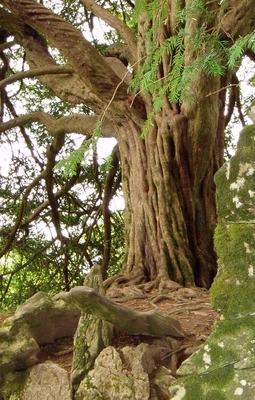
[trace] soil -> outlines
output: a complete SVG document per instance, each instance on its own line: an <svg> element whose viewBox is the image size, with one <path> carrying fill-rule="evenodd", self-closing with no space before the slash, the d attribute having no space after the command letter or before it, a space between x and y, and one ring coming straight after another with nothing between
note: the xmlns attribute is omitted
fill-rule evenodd
<svg viewBox="0 0 255 400"><path fill-rule="evenodd" d="M181 289L163 294L156 291L148 294L136 293L137 294L127 295L122 292L113 295L115 301L121 303L138 311L147 311L155 308L165 314L169 314L180 321L185 337L181 339L172 338L168 337L159 339L141 335L131 336L121 331L114 330L113 346L119 351L126 346L137 346L140 342L145 342L160 347L160 357L157 358L156 365L163 365L172 370L172 374L175 375L176 371L184 360L187 358L203 344L211 332L212 325L218 317L217 313L211 309L210 295L208 290L197 288L181 288ZM71 371L73 352L73 338L58 338L54 343L42 345L41 350L38 356L38 362L51 361L57 364L69 372ZM0 315L0 324L1 322L1 313Z"/></svg>

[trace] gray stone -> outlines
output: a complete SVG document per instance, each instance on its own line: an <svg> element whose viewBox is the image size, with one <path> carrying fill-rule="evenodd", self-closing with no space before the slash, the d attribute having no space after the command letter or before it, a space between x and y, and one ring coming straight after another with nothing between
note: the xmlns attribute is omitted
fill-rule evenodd
<svg viewBox="0 0 255 400"><path fill-rule="evenodd" d="M155 348L152 352L152 347L145 343L140 343L137 347L133 347L127 346L122 349L121 353L125 360L125 362L134 375L139 375L139 371L144 372L149 375L156 369L155 363L153 357L155 354Z"/></svg>
<svg viewBox="0 0 255 400"><path fill-rule="evenodd" d="M169 389L171 385L176 379L172 375L170 370L163 366L160 366L157 371L154 378L153 382L157 389L157 393L160 393L161 396L158 398L168 399L169 397Z"/></svg>
<svg viewBox="0 0 255 400"><path fill-rule="evenodd" d="M37 361L37 355L39 351L39 344L53 342L56 338L63 337L73 336L78 324L78 320L80 316L80 312L76 307L67 304L63 301L59 299L55 301L48 296L44 292L39 292L25 302L25 303L18 307L13 317L6 319L0 329L0 366L1 376L10 371L24 370L34 365Z"/></svg>
<svg viewBox="0 0 255 400"><path fill-rule="evenodd" d="M68 373L56 364L49 362L44 362L46 363L36 365L26 370L27 371L11 372L6 374L4 384L0 386L0 400L46 400L50 399L59 400L72 400L72 392Z"/></svg>
<svg viewBox="0 0 255 400"><path fill-rule="evenodd" d="M28 374L25 382L24 389L19 398L21 400L44 400L48 399L61 400L72 400L71 392L71 388L68 373L57 365L50 362L45 362L45 363L37 365L28 370Z"/></svg>
<svg viewBox="0 0 255 400"><path fill-rule="evenodd" d="M81 383L78 390L75 395L75 400L79 400L83 399L90 400L95 399L112 400L145 400L168 399L170 386L175 379L172 375L170 370L164 367L157 368L157 363L162 354L166 354L166 348L171 348L173 344L164 339L157 339L153 344L141 343L136 347L127 346L118 351L114 348L110 346L106 348L100 353L95 362L94 368L87 374Z"/></svg>
<svg viewBox="0 0 255 400"><path fill-rule="evenodd" d="M59 299L55 300L43 292L38 292L18 307L13 317L11 317L5 320L3 326L9 328L10 335L15 335L22 328L26 326L27 330L30 334L39 344L44 343L52 343L56 338L63 337L73 336L77 328L80 312L77 308L71 305L67 305L63 300Z"/></svg>
<svg viewBox="0 0 255 400"><path fill-rule="evenodd" d="M96 399L109 400L149 400L150 396L150 384L148 375L139 360L141 360L143 352L147 350L147 344L143 344L131 350L127 349L123 352L127 354L127 360L125 360L125 355L123 362L121 356L113 347L109 346L102 351L95 361L94 369L90 371L81 383L79 388L75 395L75 400L92 400ZM129 357L131 353L135 355L133 361ZM130 367L126 367L130 362Z"/></svg>
<svg viewBox="0 0 255 400"><path fill-rule="evenodd" d="M31 336L25 327L20 327L19 333L11 334L8 328L0 328L0 375L2 376L6 373L17 370L24 370L32 366L37 362L37 355L40 349L37 343Z"/></svg>

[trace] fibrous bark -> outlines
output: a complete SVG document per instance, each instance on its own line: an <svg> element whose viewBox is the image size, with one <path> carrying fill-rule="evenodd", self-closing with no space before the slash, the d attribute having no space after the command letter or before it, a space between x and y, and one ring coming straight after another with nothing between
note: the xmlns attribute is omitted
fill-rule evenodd
<svg viewBox="0 0 255 400"><path fill-rule="evenodd" d="M203 70L196 70L192 76L191 89L193 101L184 100L180 103L171 101L167 93L162 94L162 108L153 115L145 138L141 138L143 127L153 111L154 94L144 91L136 95L127 93L128 86L124 81L125 73L119 74L73 26L34 0L0 0L1 4L11 12L0 9L0 23L25 50L28 64L32 69L56 67L56 63L48 51L47 41L63 55L74 72L38 77L43 84L61 98L76 103L85 103L98 115L103 127L108 124L118 142L120 155L124 196L126 205L125 216L126 256L123 272L134 277L134 282L144 283L150 281L160 282L172 279L182 284L209 287L216 272L216 257L213 244L213 234L216 223L215 188L213 176L223 162L225 117L224 112L227 93L226 88L232 80L233 72L226 68L223 75L209 75ZM207 34L218 32L217 38L231 45L237 38L254 30L254 5L252 0L241 2L235 0L223 2L203 2L207 12L196 9L193 1L164 3L158 3L157 11L153 14L148 12L149 7L142 9L138 17L138 28L136 38L134 33L93 1L84 0L83 4L100 18L105 19L116 29L130 48L129 59L136 73L151 56L150 51L152 43L156 51L165 45L166 40L178 33L178 10L186 7L186 15L181 24L185 31L183 42L184 67L192 67L198 56L206 52L207 41L198 50L191 39L205 25ZM156 80L167 84L169 72L173 67L173 53L165 51L159 62ZM54 196L50 196L54 207ZM54 193L51 186L48 193ZM125 71L124 63L120 68ZM65 129L68 133L70 125ZM106 221L108 216L105 208Z"/></svg>

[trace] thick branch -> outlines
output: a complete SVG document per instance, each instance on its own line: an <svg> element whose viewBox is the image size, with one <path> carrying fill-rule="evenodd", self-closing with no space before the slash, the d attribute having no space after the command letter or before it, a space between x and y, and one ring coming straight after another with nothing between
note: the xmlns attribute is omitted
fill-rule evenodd
<svg viewBox="0 0 255 400"><path fill-rule="evenodd" d="M44 125L48 131L53 137L60 134L77 133L89 136L92 134L99 117L94 115L95 116L83 115L74 113L68 116L63 116L56 120L52 115L42 112L35 112L30 114L29 114L15 118L14 119L4 123L0 123L0 133L16 127L21 126L35 122L38 122ZM106 118L104 118L101 129L101 133L103 137L115 137L115 133L113 124Z"/></svg>
<svg viewBox="0 0 255 400"><path fill-rule="evenodd" d="M11 0L1 0L1 4L7 7L14 15L18 15L20 19L25 20L27 24L37 31L41 35L47 38L52 45L56 47L69 62L74 69L85 83L90 90L100 98L107 102L111 99L112 95L120 80L90 43L83 36L81 32L76 29L70 24L35 0L17 0L14 2ZM121 100L126 99L127 87L123 82L115 95L116 99Z"/></svg>
<svg viewBox="0 0 255 400"><path fill-rule="evenodd" d="M56 67L57 65L48 50L47 44L43 38L37 32L2 8L0 8L0 25L6 29L9 33L15 37L16 42L24 48L26 56L26 60L31 69ZM76 72L71 75L43 75L38 77L41 83L50 90L57 96L63 100L69 102L76 104L83 103L95 110L101 111L105 106L103 106L101 99L94 95L80 78Z"/></svg>
<svg viewBox="0 0 255 400"><path fill-rule="evenodd" d="M0 81L0 88L17 81L26 78L33 78L37 76L45 75L60 74L72 74L74 70L70 67L66 66L49 66L47 67L43 67L21 72L8 77Z"/></svg>
<svg viewBox="0 0 255 400"><path fill-rule="evenodd" d="M77 306L82 312L92 314L103 320L110 322L117 328L126 332L127 334L134 335L142 334L157 337L170 336L182 338L184 337L181 326L179 321L168 315L162 314L154 310L146 312L137 312L125 306L116 303L92 289L85 286L79 286L74 288L68 293L61 293L55 297L55 299L60 298L67 302Z"/></svg>
<svg viewBox="0 0 255 400"><path fill-rule="evenodd" d="M225 35L233 41L237 39L240 36L244 36L254 31L255 27L255 13L254 0L247 0L243 1L237 0L230 0L222 5L227 11L223 16L221 15L219 16L220 20L220 26Z"/></svg>
<svg viewBox="0 0 255 400"><path fill-rule="evenodd" d="M127 25L117 18L115 17L108 11L99 5L93 0L81 0L85 7L92 11L94 15L103 20L110 26L117 31L129 47L130 53L132 58L130 61L133 65L137 60L137 44L136 37L133 32L129 29Z"/></svg>

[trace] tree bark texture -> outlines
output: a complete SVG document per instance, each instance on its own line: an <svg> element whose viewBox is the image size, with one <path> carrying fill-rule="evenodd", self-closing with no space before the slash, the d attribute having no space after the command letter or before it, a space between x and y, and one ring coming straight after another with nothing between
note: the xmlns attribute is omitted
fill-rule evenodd
<svg viewBox="0 0 255 400"><path fill-rule="evenodd" d="M213 244L213 234L216 223L215 190L213 176L223 162L224 130L224 110L226 99L226 89L234 73L227 70L223 76L207 76L204 71L197 71L192 82L193 102L171 103L165 94L162 109L154 114L144 139L141 135L144 125L153 109L153 95L146 93L139 94L130 101L127 94L127 87L105 60L79 32L67 22L34 0L0 0L1 4L12 13L0 8L0 23L24 47L30 68L57 67L47 49L45 38L60 51L72 69L74 73L39 76L40 81L61 98L76 103L85 103L99 115L104 125L104 120L113 127L111 135L117 138L120 155L124 196L126 205L125 214L126 258L123 272L134 277L134 282L161 281L171 279L185 285L196 285L209 287L216 272L216 257ZM93 2L84 1L85 5L108 22L119 32L130 47L132 65L136 73L148 56L151 41L160 48L168 38L176 34L177 1L170 1L164 23L157 26L158 13L151 17L144 11L139 14L137 37L111 18ZM208 30L219 29L222 40L228 40L231 45L238 37L254 30L254 4L252 0L242 1L242 8L237 0L231 0L221 5L211 1L208 6L214 18L207 22L202 15L187 15L184 24L187 34L191 35L206 22ZM158 79L165 83L172 66L172 56L165 52L158 67ZM197 55L189 40L184 41L184 58L186 67L192 64ZM148 40L148 31L154 26L153 37ZM192 1L181 2L181 7L192 5ZM159 2L158 14L164 5Z"/></svg>

